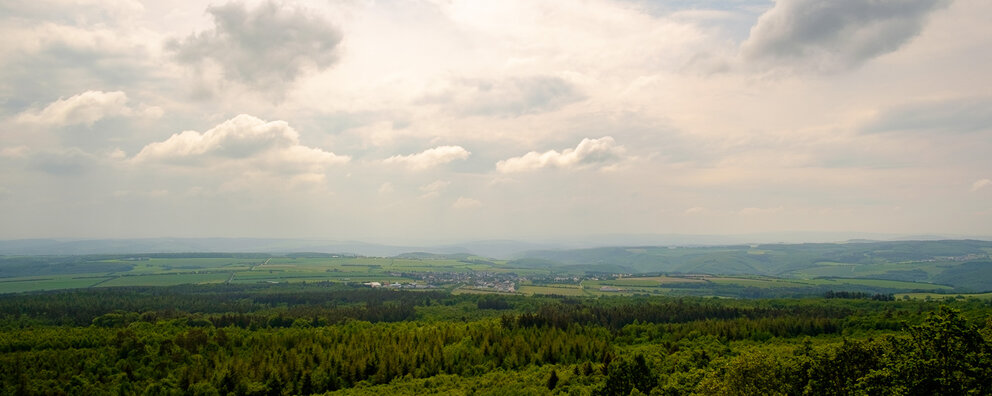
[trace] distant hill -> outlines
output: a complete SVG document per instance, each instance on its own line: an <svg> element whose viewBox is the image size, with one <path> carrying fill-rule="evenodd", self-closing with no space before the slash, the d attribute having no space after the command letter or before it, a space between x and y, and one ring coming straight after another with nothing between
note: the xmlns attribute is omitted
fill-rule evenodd
<svg viewBox="0 0 992 396"><path fill-rule="evenodd" d="M44 239L0 241L0 256L131 254L185 253L189 252L212 253L238 252L319 257L328 255L388 257L466 261L481 264L491 262L480 258L511 258L507 266L525 269L559 269L570 272L710 274L723 275L755 275L803 279L826 278L858 278L944 284L966 291L992 291L992 242L979 240L876 241L861 239L845 243L755 244L734 243L717 246L682 245L670 246L653 245L598 247L578 249L562 249L569 244L542 244L507 241L486 241L428 247L382 245L358 242L287 239L235 238L156 238L152 239L91 240L64 240ZM33 264L24 262L25 269Z"/></svg>
<svg viewBox="0 0 992 396"><path fill-rule="evenodd" d="M420 246L376 244L354 241L341 241L267 238L148 238L144 239L46 239L0 240L0 255L67 255L112 254L173 253L194 252L232 252L279 253L347 254L368 256L389 257L414 252L431 252L428 254L456 254L498 258L506 258L527 250L546 249L564 246L557 244L541 244L505 240L489 241L474 241L455 244Z"/></svg>
<svg viewBox="0 0 992 396"><path fill-rule="evenodd" d="M545 268L573 268L577 266L607 272L620 270L631 273L700 273L726 275L759 275L792 278L860 278L939 283L974 291L992 290L992 242L973 240L921 241L859 241L855 243L765 244L695 247L661 247L653 246L621 247L563 250L542 250L523 253L515 262L522 263L521 267L533 267L536 262Z"/></svg>
<svg viewBox="0 0 992 396"><path fill-rule="evenodd" d="M465 260L471 258L473 255L466 253L440 254L424 252L411 252L407 253L403 253L395 256L397 258L431 260L443 260L447 259L456 260Z"/></svg>
<svg viewBox="0 0 992 396"><path fill-rule="evenodd" d="M193 252L240 252L263 253L308 253L353 254L369 256L392 256L406 252L426 249L419 247L394 246L352 241L339 241L263 238L148 238L146 239L103 239L79 240L40 239L0 241L0 255L65 255L110 254L170 253Z"/></svg>

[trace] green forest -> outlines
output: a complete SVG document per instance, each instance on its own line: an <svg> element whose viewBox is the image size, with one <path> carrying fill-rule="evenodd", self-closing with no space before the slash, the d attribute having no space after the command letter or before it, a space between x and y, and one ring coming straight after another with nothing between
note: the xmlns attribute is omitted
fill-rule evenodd
<svg viewBox="0 0 992 396"><path fill-rule="evenodd" d="M601 297L483 294L454 294L447 290L393 290L354 283L321 281L274 284L226 284L90 288L0 295L0 394L49 395L127 394L178 395L419 394L642 395L844 395L859 394L942 395L992 394L992 305L988 299L958 297L939 301L893 299L891 295L835 291L816 297L781 299L741 299L639 295Z"/></svg>

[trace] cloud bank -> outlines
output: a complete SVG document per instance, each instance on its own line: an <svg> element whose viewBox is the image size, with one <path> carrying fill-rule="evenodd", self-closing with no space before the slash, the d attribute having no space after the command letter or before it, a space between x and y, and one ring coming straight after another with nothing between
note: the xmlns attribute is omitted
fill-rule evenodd
<svg viewBox="0 0 992 396"><path fill-rule="evenodd" d="M191 2L41 0L0 2L0 214L0 238L179 236L277 236L405 243L417 238L440 240L539 238L586 233L742 233L799 230L991 235L992 93L992 2L985 0L697 0L675 1L586 0L577 2L519 0L337 1L234 0Z"/></svg>
<svg viewBox="0 0 992 396"><path fill-rule="evenodd" d="M896 50L921 32L931 12L950 4L950 0L855 0L833 1L809 0L779 0L774 7L760 17L742 48L745 59L773 64L781 62L798 66L827 71L843 70L858 66L868 60Z"/></svg>
<svg viewBox="0 0 992 396"><path fill-rule="evenodd" d="M211 60L221 67L225 78L263 89L281 89L282 85L293 82L308 69L323 70L334 64L338 58L338 48L343 35L329 22L306 9L288 6L273 2L264 2L251 10L243 4L234 2L223 5L210 7L206 10L214 19L214 28L182 39L174 39L167 42L167 46L180 62L201 67L204 61Z"/></svg>
<svg viewBox="0 0 992 396"><path fill-rule="evenodd" d="M403 165L407 167L411 170L422 170L435 167L444 164L457 160L463 160L469 157L471 153L467 150L460 146L440 146L434 148L428 149L422 152L408 155L396 155L383 160L383 163L392 165L397 164Z"/></svg>
<svg viewBox="0 0 992 396"><path fill-rule="evenodd" d="M558 168L565 169L595 166L603 166L618 163L623 159L626 149L622 146L618 146L612 137L607 136L597 139L583 139L574 149L570 148L562 151L551 150L541 153L532 151L522 156L499 161L496 166L498 171L504 173L526 172L546 168Z"/></svg>
<svg viewBox="0 0 992 396"><path fill-rule="evenodd" d="M18 120L24 123L38 124L48 126L64 126L80 124L91 126L98 121L105 118L142 114L154 117L160 116L162 110L156 107L148 108L140 112L127 105L128 99L126 94L121 91L106 92L100 91L88 91L63 99L59 99L40 110L34 111L27 111L19 115Z"/></svg>
<svg viewBox="0 0 992 396"><path fill-rule="evenodd" d="M222 163L240 160L253 160L255 166L264 169L292 172L315 171L327 166L347 163L351 157L338 155L318 148L308 147L300 144L299 133L283 121L268 122L249 115L241 114L202 133L195 131L186 131L173 135L164 141L147 144L132 160L137 163L163 163L181 165L199 165L207 163Z"/></svg>

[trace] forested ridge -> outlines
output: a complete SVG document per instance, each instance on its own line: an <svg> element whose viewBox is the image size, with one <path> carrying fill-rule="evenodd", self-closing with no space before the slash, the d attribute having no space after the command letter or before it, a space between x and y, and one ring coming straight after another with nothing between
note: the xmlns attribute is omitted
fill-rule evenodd
<svg viewBox="0 0 992 396"><path fill-rule="evenodd" d="M843 298L762 300L644 297L563 298L449 294L441 291L394 291L326 283L269 286L231 285L96 289L0 296L0 375L3 394L113 394L276 395L337 393L354 394L663 394L992 394L992 304L975 299L935 303L923 301L881 301L866 295L847 295Z"/></svg>

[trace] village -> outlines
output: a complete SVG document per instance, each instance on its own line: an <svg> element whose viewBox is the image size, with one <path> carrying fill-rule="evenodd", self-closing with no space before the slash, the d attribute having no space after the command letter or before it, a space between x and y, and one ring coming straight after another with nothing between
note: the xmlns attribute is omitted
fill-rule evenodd
<svg viewBox="0 0 992 396"><path fill-rule="evenodd" d="M524 279L513 273L502 273L479 271L469 272L417 272L389 273L390 276L416 279L423 282L406 282L388 281L382 282L374 281L363 284L373 288L414 289L435 289L445 285L459 284L468 289L490 291L504 293L516 293L518 282Z"/></svg>

